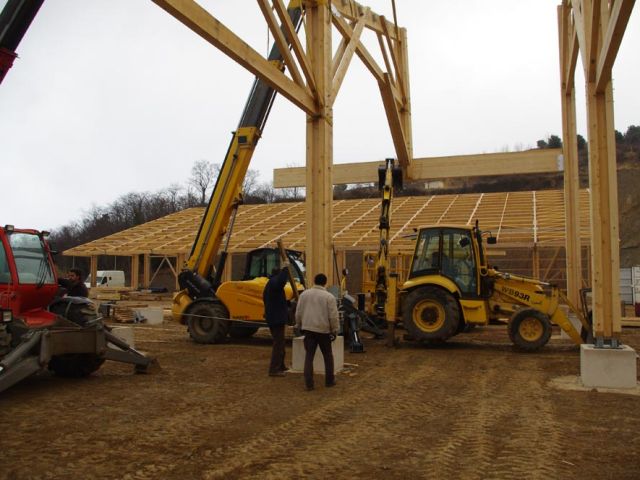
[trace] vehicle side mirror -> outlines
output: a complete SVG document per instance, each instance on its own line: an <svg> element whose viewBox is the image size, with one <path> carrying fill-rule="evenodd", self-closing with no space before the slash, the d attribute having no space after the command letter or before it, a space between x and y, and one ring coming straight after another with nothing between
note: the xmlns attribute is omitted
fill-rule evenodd
<svg viewBox="0 0 640 480"><path fill-rule="evenodd" d="M460 246L461 247L463 248L468 246L470 243L470 241L468 237L463 237L461 238L460 238L459 242L458 242Z"/></svg>
<svg viewBox="0 0 640 480"><path fill-rule="evenodd" d="M488 244L492 245L497 244L497 238L493 236L489 236L487 239L487 244Z"/></svg>

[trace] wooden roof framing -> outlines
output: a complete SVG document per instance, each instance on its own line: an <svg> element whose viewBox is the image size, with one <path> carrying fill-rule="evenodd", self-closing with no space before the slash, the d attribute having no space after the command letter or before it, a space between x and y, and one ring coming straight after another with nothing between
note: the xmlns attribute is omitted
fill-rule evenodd
<svg viewBox="0 0 640 480"><path fill-rule="evenodd" d="M392 204L391 227L391 251L407 253L413 250L412 228L434 224L456 224L471 225L478 219L483 230L491 230L502 246L563 246L565 239L564 212L562 206L565 199L561 190L544 191L396 197ZM65 251L63 255L76 256L152 254L156 255L189 254L205 208L191 208ZM275 244L275 240L282 237L287 248L305 249L305 211L304 202L240 206L230 244L230 252L240 252ZM333 243L337 250L376 250L378 242L378 218L380 203L378 198L333 201ZM587 245L589 238L589 191L580 191L581 242Z"/></svg>

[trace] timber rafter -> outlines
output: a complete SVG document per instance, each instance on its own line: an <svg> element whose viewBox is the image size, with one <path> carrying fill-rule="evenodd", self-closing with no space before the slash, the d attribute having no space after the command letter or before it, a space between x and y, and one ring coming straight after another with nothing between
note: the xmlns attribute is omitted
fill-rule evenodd
<svg viewBox="0 0 640 480"><path fill-rule="evenodd" d="M328 99L331 104L335 101L353 56L357 55L371 73L379 86L397 156L402 167L406 169L410 165L412 155L408 71L406 48L406 31L357 2L349 0L332 0L331 5L331 20L342 39L331 66L331 92ZM287 73L281 71L224 25L194 0L151 0L203 38L277 91L312 117L321 116L325 107L317 89L317 80L313 74L311 57L305 50L308 32L303 33L301 38L295 30L282 0L256 0L268 27L283 57ZM376 35L384 62L384 68L379 65L361 41L364 30L370 30ZM302 1L303 6L311 2ZM287 40L291 45L291 50L287 46Z"/></svg>

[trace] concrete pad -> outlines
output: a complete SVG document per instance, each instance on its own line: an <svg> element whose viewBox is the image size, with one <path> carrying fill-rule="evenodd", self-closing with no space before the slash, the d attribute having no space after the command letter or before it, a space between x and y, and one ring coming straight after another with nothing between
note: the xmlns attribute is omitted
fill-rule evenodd
<svg viewBox="0 0 640 480"><path fill-rule="evenodd" d="M637 373L636 354L635 350L625 344L620 349L604 348L596 348L595 345L587 344L580 345L581 377L582 382L585 387L622 388L635 388L637 383Z"/></svg>
<svg viewBox="0 0 640 480"><path fill-rule="evenodd" d="M148 308L135 309L136 317L144 320L149 325L158 325L163 323L163 319L164 315L162 307L148 307Z"/></svg>
<svg viewBox="0 0 640 480"><path fill-rule="evenodd" d="M599 387L597 388L584 386L579 375L572 375L568 376L557 377L549 381L549 386L560 390L569 391L591 392L620 394L636 396L640 397L640 383L636 383L635 388L626 388L622 389L618 388L603 388Z"/></svg>
<svg viewBox="0 0 640 480"><path fill-rule="evenodd" d="M116 336L128 343L132 348L135 348L134 332L134 328L129 326L118 326L112 328L111 333Z"/></svg>
<svg viewBox="0 0 640 480"><path fill-rule="evenodd" d="M293 338L292 345L292 365L291 370L294 372L303 372L305 356L306 352L304 346L304 336L302 336ZM337 336L336 340L332 344L332 351L334 362L334 372L337 373L343 370L344 366L344 336ZM324 360L320 349L318 348L315 353L313 365L314 373L325 373Z"/></svg>

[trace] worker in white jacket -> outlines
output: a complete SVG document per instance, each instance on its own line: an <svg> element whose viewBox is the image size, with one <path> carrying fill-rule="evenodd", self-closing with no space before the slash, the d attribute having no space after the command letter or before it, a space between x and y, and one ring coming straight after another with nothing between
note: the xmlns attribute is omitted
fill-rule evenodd
<svg viewBox="0 0 640 480"><path fill-rule="evenodd" d="M313 390L314 386L313 371L313 361L317 347L319 346L324 359L325 369L325 386L330 387L335 386L334 365L331 344L336 337L339 328L337 304L336 298L326 290L327 278L325 274L320 273L315 276L313 287L304 291L300 296L296 310L296 328L304 334L305 357L304 374L306 390Z"/></svg>

